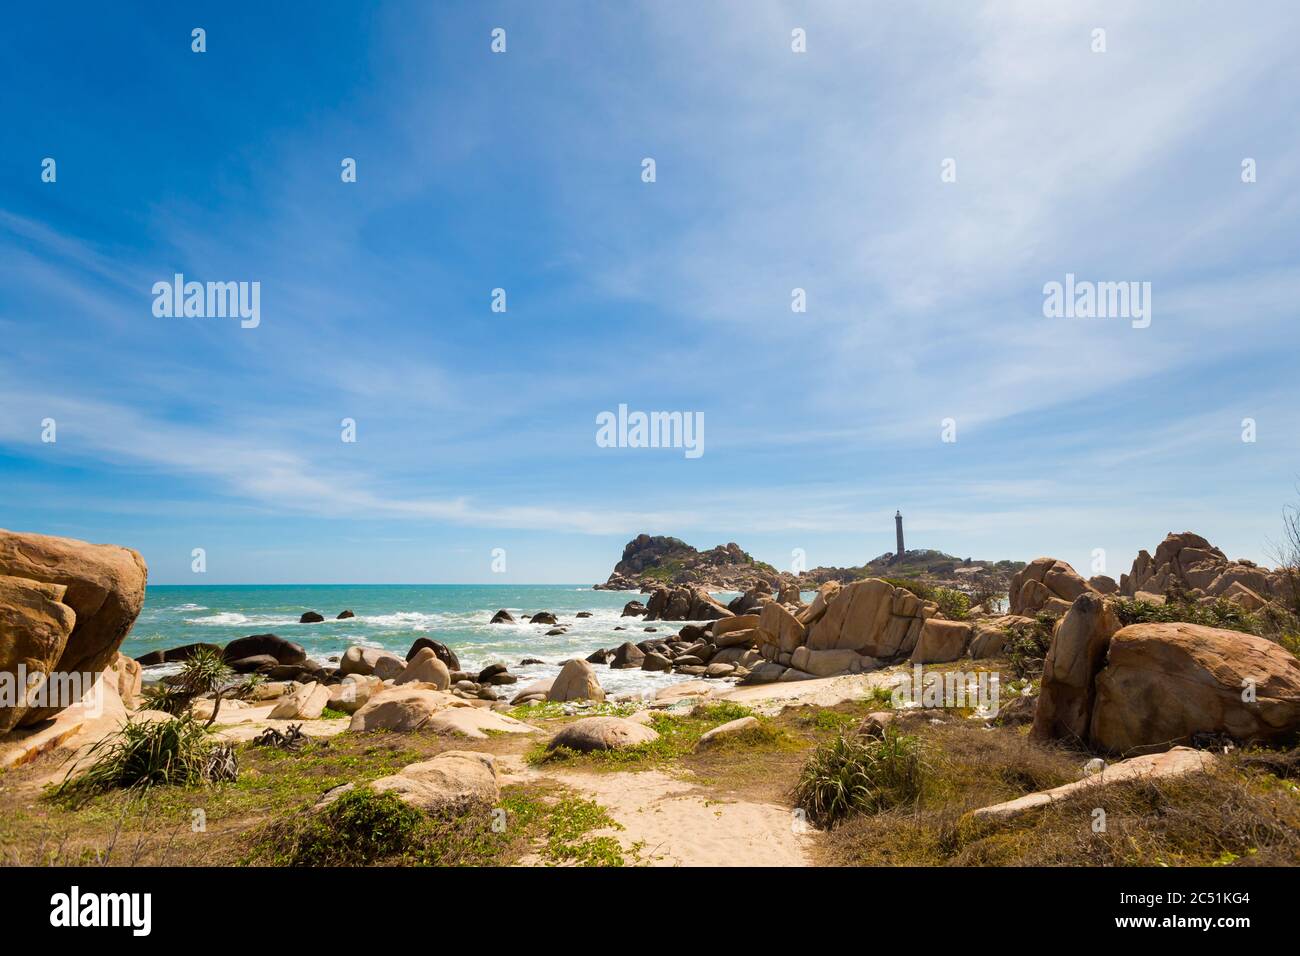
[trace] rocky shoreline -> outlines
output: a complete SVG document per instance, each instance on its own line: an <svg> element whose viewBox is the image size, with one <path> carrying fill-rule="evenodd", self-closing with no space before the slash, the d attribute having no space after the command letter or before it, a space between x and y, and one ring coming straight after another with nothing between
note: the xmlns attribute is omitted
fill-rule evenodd
<svg viewBox="0 0 1300 956"><path fill-rule="evenodd" d="M571 788L591 785L554 768L610 753L628 761L716 760L753 751L780 764L782 748L872 748L872 741L931 740L930 725L983 727L999 746L1031 747L1019 759L1043 759L1062 748L1110 769L1087 787L1222 772L1224 753L1277 753L1270 766L1288 766L1300 733L1300 665L1289 573L1232 560L1194 533L1170 534L1153 553L1141 552L1121 579L1084 578L1059 559L1038 558L1009 575L1004 614L972 602L968 593L923 582L873 577L823 583L806 602L795 582L753 582L725 606L699 585L663 585L624 607L624 618L652 635L611 644L565 662L554 678L522 684L504 660L472 672L462 669L455 649L427 636L416 639L405 655L355 645L328 661L313 661L301 646L276 634L251 634L220 646L198 642L129 659L118 651L143 603L146 569L136 551L0 530L0 676L33 673L49 687L70 673L88 676L76 700L8 700L0 711L0 764L33 784L51 780L50 760L74 759L60 786L84 789L85 765L107 742L172 726L195 727L196 745L221 758L196 783L224 787L265 747L344 747L384 733L417 745L423 757L377 777L360 769L312 798L309 816L384 793L427 814L460 815L500 800L509 788L544 778ZM978 808L980 819L1012 819L1082 792L1068 779ZM606 694L602 673L637 668L682 678L651 696ZM963 681L978 677L994 704L921 700L925 674ZM791 798L816 820L830 812L804 782ZM547 610L524 618L542 627L564 629L566 622ZM178 672L147 682L143 668L171 664ZM802 768L805 782L825 755L818 749ZM509 611L492 614L494 624L516 622Z"/></svg>

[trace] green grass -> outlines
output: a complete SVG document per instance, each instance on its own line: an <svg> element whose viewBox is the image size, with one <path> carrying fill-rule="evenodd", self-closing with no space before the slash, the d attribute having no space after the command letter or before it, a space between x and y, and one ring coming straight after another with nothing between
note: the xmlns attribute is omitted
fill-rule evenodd
<svg viewBox="0 0 1300 956"><path fill-rule="evenodd" d="M750 708L729 702L699 705L688 714L654 713L650 725L659 735L658 740L622 749L582 753L563 747L547 750L547 742L537 742L528 752L525 759L531 764L569 763L623 770L663 766L694 752L701 736L710 729L751 714ZM760 718L760 726L730 739L718 742L718 749L778 749L791 743L787 735L765 718Z"/></svg>
<svg viewBox="0 0 1300 956"><path fill-rule="evenodd" d="M806 763L793 793L796 806L805 811L810 822L819 827L832 828L843 819L855 813L875 813L901 806L914 805L920 798L932 770L924 748L917 737L900 733L892 727L886 727L882 738L871 738L845 733L821 745Z"/></svg>
<svg viewBox="0 0 1300 956"><path fill-rule="evenodd" d="M613 835L589 836L593 830L622 829L596 802L565 795L556 800L522 787L507 787L496 807L480 802L445 812L429 813L408 805L391 793L377 793L363 785L343 795L318 812L289 814L267 825L257 833L245 863L296 867L394 865L416 866L501 865L515 862L533 847L546 865L624 866L623 849Z"/></svg>
<svg viewBox="0 0 1300 956"><path fill-rule="evenodd" d="M540 701L515 705L508 715L522 721L556 719L576 716L565 711L566 702ZM643 705L637 702L602 702L577 710L581 716L610 716L625 717L641 709Z"/></svg>
<svg viewBox="0 0 1300 956"><path fill-rule="evenodd" d="M320 719L350 719L351 715L346 712L326 707L322 712Z"/></svg>

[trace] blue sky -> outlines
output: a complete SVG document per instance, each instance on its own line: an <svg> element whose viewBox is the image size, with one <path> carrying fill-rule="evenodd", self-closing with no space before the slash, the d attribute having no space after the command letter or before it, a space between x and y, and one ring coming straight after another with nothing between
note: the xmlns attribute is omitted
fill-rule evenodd
<svg viewBox="0 0 1300 956"><path fill-rule="evenodd" d="M636 532L675 534L702 547L733 540L780 567L801 547L810 564L858 564L893 547L893 510L905 513L910 545L984 558L1058 556L1087 572L1097 547L1115 576L1170 531L1199 530L1231 555L1267 561L1283 506L1297 499L1300 144L1295 5L1279 3L676 3L642 3L271 4L25 5L0 33L0 526L118 542L143 551L155 582L587 582L602 579ZM1092 280L1152 282L1152 324L1043 317L1043 285L1069 274ZM261 323L153 316L151 286L179 272L196 281L260 281ZM618 408L703 412L706 452L597 447L595 416ZM207 549L208 574L189 572L194 547ZM342 158L357 159L358 182L340 182ZM207 53L190 52L192 28L207 29ZM492 28L507 30L507 53L489 51ZM507 573L491 573L492 548L506 549ZM358 441L340 441L341 419L357 420ZM807 30L807 53L790 51L792 29ZM794 287L807 289L807 313L790 310ZM41 442L42 419L56 419L57 443ZM495 287L507 290L507 313L489 309ZM41 182L43 158L57 160L57 182ZM1241 182L1243 158L1256 159L1258 181ZM656 159L656 182L641 182L642 158ZM941 442L942 419L956 420L957 442ZM1240 440L1245 417L1257 420L1257 441ZM1091 51L1093 29L1106 30L1106 53ZM946 158L956 159L957 182L939 177Z"/></svg>

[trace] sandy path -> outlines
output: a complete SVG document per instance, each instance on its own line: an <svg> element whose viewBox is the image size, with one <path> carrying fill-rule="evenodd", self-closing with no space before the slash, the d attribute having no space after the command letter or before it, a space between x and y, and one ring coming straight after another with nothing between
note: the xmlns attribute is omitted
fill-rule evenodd
<svg viewBox="0 0 1300 956"><path fill-rule="evenodd" d="M504 756L497 759L505 782L545 779L559 783L600 804L623 829L596 831L591 836L612 836L620 841L628 863L655 866L809 866L808 837L798 832L790 809L776 804L712 798L687 780L656 771L589 773L561 770L538 773L519 760ZM524 864L539 862L529 858Z"/></svg>

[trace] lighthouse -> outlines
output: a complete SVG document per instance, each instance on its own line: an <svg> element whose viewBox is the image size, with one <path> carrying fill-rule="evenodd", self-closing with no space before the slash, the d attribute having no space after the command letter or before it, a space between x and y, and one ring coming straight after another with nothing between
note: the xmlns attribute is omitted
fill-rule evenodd
<svg viewBox="0 0 1300 956"><path fill-rule="evenodd" d="M896 560L903 561L904 551L903 518L900 511L896 511L895 521L896 523L896 535L897 549Z"/></svg>

